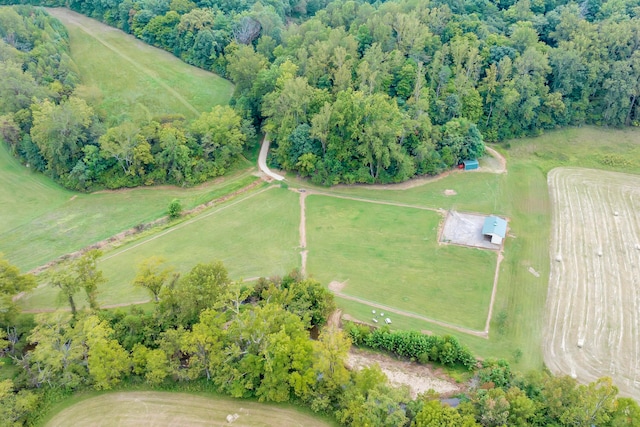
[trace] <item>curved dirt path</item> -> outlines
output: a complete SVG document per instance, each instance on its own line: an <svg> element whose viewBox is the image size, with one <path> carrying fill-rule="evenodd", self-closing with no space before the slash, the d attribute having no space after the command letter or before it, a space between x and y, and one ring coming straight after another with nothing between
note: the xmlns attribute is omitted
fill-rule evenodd
<svg viewBox="0 0 640 427"><path fill-rule="evenodd" d="M492 172L495 173L505 173L507 172L506 163L507 163L505 157L500 153L496 150L490 147L486 146L485 148L488 153L490 153L493 158L494 159L498 161L499 166L495 167L492 168Z"/></svg>
<svg viewBox="0 0 640 427"><path fill-rule="evenodd" d="M260 170L266 175L272 179L277 181L281 181L285 179L283 176L271 171L268 167L266 163L267 156L269 151L270 142L266 133L263 138L259 155L258 160L258 166Z"/></svg>
<svg viewBox="0 0 640 427"><path fill-rule="evenodd" d="M334 188L350 188L357 187L374 190L405 190L421 186L429 183L438 181L453 174L462 173L474 173L479 172L500 174L507 173L506 162L505 157L493 148L486 146L486 150L491 156L491 160L480 161L485 164L478 169L471 171L464 171L457 169L451 169L435 176L423 176L411 179L405 182L389 184L339 184L332 187Z"/></svg>

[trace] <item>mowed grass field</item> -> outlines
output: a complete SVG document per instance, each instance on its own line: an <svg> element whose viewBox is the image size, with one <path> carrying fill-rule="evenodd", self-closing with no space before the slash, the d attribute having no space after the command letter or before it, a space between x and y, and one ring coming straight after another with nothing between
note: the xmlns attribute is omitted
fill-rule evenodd
<svg viewBox="0 0 640 427"><path fill-rule="evenodd" d="M244 187L257 179L246 169L251 165L243 164L244 170L238 170L227 177L197 187L185 189L176 187L154 187L101 192L91 194L75 193L62 188L49 179L22 166L9 153L4 144L0 144L0 238L0 250L4 257L24 271L40 266L62 255L78 250L140 224L149 222L165 215L169 203L175 198L179 199L186 210Z"/></svg>
<svg viewBox="0 0 640 427"><path fill-rule="evenodd" d="M435 333L456 335L478 355L484 357L503 357L511 361L519 370L540 369L543 365L541 346L543 335L545 306L549 273L549 244L551 224L551 209L546 176L549 170L559 166L578 166L640 174L640 131L633 129L622 130L585 127L550 132L539 137L516 140L495 147L506 157L508 173L504 174L456 172L446 177L407 190L380 190L360 186L317 189L326 193L391 202L403 203L433 208L505 215L509 218L510 235L505 244L491 326L489 340L458 333L434 324L407 317L394 316L392 327L401 329L429 330ZM338 304L346 313L364 321L371 321L371 306L338 298ZM309 266L313 268L313 247L309 246ZM371 262L363 267L364 274L376 264ZM458 193L453 196L444 195L448 188ZM312 188L307 182L296 182L297 185ZM348 281L344 293L350 293ZM308 233L312 236L313 230L308 227ZM530 268L539 275L531 274Z"/></svg>
<svg viewBox="0 0 640 427"><path fill-rule="evenodd" d="M508 174L459 172L408 190L376 190L360 187L320 188L316 190L331 194L409 204L436 209L445 209L503 215L509 218L510 235L505 243L489 339L462 334L428 322L397 315L393 316L393 328L423 330L456 335L480 357L507 357L519 370L540 369L543 365L541 347L549 272L549 246L551 211L546 175L549 170L558 166L582 166L640 174L640 132L636 130L613 130L588 127L551 132L540 137L508 142L511 147L497 146L507 159ZM434 236L438 213L403 207L381 206L363 202L342 200L310 194L307 198L307 220L308 272L326 284L333 280L348 280L344 293L360 292L367 300L374 294L367 288L373 279L389 283L411 271L410 281L423 278L417 269L396 267L398 260L404 263L408 253L419 253L430 240L423 240L428 229ZM298 199L295 193L273 189L255 198L264 197L265 202L276 195L288 200L278 208L277 221L264 214L264 203L242 202L235 214L226 219L218 217L217 225L225 231L228 220L238 224L216 238L213 234L206 244L215 249L211 257L192 242L203 238L196 228L183 230L187 237L175 231L101 263L111 284L103 290L102 303L124 303L148 298L144 293L129 286L137 261L151 255L164 255L183 272L197 262L220 258L217 254L227 254L225 261L234 279L284 272L299 265L298 231L299 211ZM448 313L452 310L462 311L452 323L478 322L477 314L471 315L477 303L470 297L460 304L433 308ZM337 304L348 314L364 321L371 321L371 306L337 298ZM55 296L51 291L38 290L39 294L25 301L28 308L53 308ZM263 262L259 252L280 250L283 241L288 252L283 263ZM463 251L445 261L449 265L466 265L468 254L476 255L473 249L457 248ZM73 203L65 198L71 194L44 196L53 203ZM336 216L339 211L359 210L360 219ZM450 278L443 268L439 281L433 285L445 289ZM275 227L274 238L246 237L266 232ZM331 221L323 219L321 210L326 204ZM405 263L410 267L424 260L407 258ZM349 224L354 226L345 233L334 231ZM47 246L44 239L35 244L34 249ZM386 288L384 298L398 298ZM312 186L289 178L293 185ZM283 216L291 216L286 226L281 223ZM444 195L448 188L458 193L452 196ZM273 242L268 250L261 242ZM409 225L401 219L405 217L411 220ZM41 184L32 182L32 189ZM286 231L290 237L279 236ZM404 245L395 244L399 239Z"/></svg>
<svg viewBox="0 0 640 427"><path fill-rule="evenodd" d="M63 409L48 419L43 425L47 427L69 426L104 427L110 426L131 427L143 425L160 427L169 426L223 426L230 425L246 427L256 426L267 427L285 426L316 427L328 427L336 424L311 415L291 406L285 405L266 404L244 400L181 393L159 392L115 392L100 395L83 400ZM226 417L235 414L239 415L232 425L228 423Z"/></svg>
<svg viewBox="0 0 640 427"><path fill-rule="evenodd" d="M324 283L335 281L347 283L342 293L471 329L483 330L488 312L498 252L437 243L438 229L443 215L433 211L363 202L309 194L306 200L308 271Z"/></svg>
<svg viewBox="0 0 640 427"><path fill-rule="evenodd" d="M121 247L104 255L99 265L108 282L99 288L99 302L103 305L125 304L130 302L147 300L151 297L145 290L133 287L132 283L140 263L152 255L164 257L176 272L187 272L198 263L204 263L219 260L224 263L232 279L239 280L260 276L283 275L300 266L298 229L300 217L297 195L290 191L275 187L268 187L207 210L198 216L163 231ZM22 298L20 303L24 310L66 308L65 303L57 298L58 290L44 285ZM84 297L79 295L80 305L84 304Z"/></svg>
<svg viewBox="0 0 640 427"><path fill-rule="evenodd" d="M150 46L130 35L67 9L46 9L64 24L69 32L72 57L77 65L82 81L76 93L105 115L108 124L116 124L124 120L143 119L148 112L152 116L178 113L192 119L216 105L228 104L233 91L232 83L214 74L186 64L167 52Z"/></svg>
<svg viewBox="0 0 640 427"><path fill-rule="evenodd" d="M247 162L238 166L235 174L228 178L187 190L176 188L145 188L95 194L78 194L63 189L42 175L33 173L13 159L2 142L0 150L0 251L8 260L24 270L40 266L57 257L110 237L122 231L163 216L170 201L176 197L188 209L243 187L256 179L245 171L252 165ZM185 64L168 53L149 46L124 33L66 9L48 9L49 13L61 20L69 30L72 56L78 66L82 83L77 93L97 109L109 126L127 119L146 119L158 115L178 113L190 119L210 109L215 105L228 103L233 89L232 84L216 75Z"/></svg>

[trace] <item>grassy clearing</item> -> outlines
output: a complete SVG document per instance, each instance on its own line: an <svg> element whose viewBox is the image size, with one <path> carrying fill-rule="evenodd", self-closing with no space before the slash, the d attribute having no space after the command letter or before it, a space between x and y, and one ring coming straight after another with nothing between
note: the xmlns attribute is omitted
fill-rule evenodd
<svg viewBox="0 0 640 427"><path fill-rule="evenodd" d="M100 265L108 281L100 290L99 302L104 305L120 304L148 299L149 295L144 290L135 288L131 284L140 263L149 256L163 256L179 272L186 272L196 264L218 260L223 261L233 279L239 279L276 274L281 275L300 265L298 250L299 240L298 229L300 217L297 195L290 191L274 187L260 193L255 192L206 211L200 215L166 230L128 244L106 254ZM20 300L24 309L48 309L66 306L62 303L58 303L57 290L45 285Z"/></svg>
<svg viewBox="0 0 640 427"><path fill-rule="evenodd" d="M432 211L374 204L314 195L307 197L307 228L309 255L309 271L325 283L335 280L348 283L343 293L469 328L483 330L489 306L497 253L495 252L450 245L440 245L437 241L438 227L443 218L440 214Z"/></svg>
<svg viewBox="0 0 640 427"><path fill-rule="evenodd" d="M186 64L167 52L150 46L130 35L74 12L64 9L49 9L49 13L63 22L69 31L72 57L77 65L83 83L78 89L78 93L107 117L111 125L126 120L145 118L148 111L152 116L178 113L193 119L202 112L210 110L214 105L227 104L232 94L233 86L230 82L214 74Z"/></svg>
<svg viewBox="0 0 640 427"><path fill-rule="evenodd" d="M247 169L238 170L227 177L189 189L174 187L152 187L87 194L71 192L63 189L44 176L33 173L12 158L4 144L0 144L0 184L0 250L9 261L23 270L28 270L41 265L57 257L110 237L122 231L164 216L168 205L174 197L180 200L184 208L188 209L239 189L256 180ZM249 164L241 164L245 169Z"/></svg>
<svg viewBox="0 0 640 427"><path fill-rule="evenodd" d="M591 128L559 130L536 138L511 141L509 149L503 151L507 158L508 173L500 175L485 173L458 173L409 190L374 190L358 187L320 190L330 193L437 208L507 215L510 219L510 236L506 241L489 340L454 333L478 355L484 357L505 357L521 370L538 369L543 365L541 348L544 308L547 292L549 268L550 205L545 173L556 166L580 166L640 173L640 132L636 130L614 130ZM370 283L383 283L375 289L385 299L403 297L396 291L398 278L413 284L426 278L424 259L410 257L409 253L423 253L428 241L420 240L434 229L437 219L436 213L310 195L307 199L307 235L309 251L309 272L324 282L349 279L346 293L371 299ZM112 278L112 288L103 293L104 301L125 302L147 297L129 286L135 262L133 255L141 259L152 254L164 254L175 265L188 268L200 260L211 260L205 253L228 254L225 260L234 278L283 272L298 265L297 244L298 201L293 193L274 189L264 194L264 204L274 196L288 199L273 213L265 214L263 203L244 202L231 218L218 220L223 233L185 231L187 237L175 239L164 237L128 253L126 262L107 261L103 265L106 272L130 269L120 278ZM394 315L393 328L427 330L442 334L452 332L444 328L414 319ZM468 296L463 303L432 308L444 311L444 317L452 310L463 311L455 318L477 323L477 318L470 315L477 301ZM437 283L447 283L449 276L444 272L467 269L466 257L453 254L447 254L446 269L432 273L441 275ZM370 320L371 308L355 302L338 300L338 304L348 314L365 321ZM265 262L260 252L272 253L277 249L288 251L281 259L290 259L289 263ZM53 307L55 298L51 292L29 303L31 307ZM41 184L25 171L25 191L36 192ZM42 195L53 202L66 203L67 193L48 195L45 187ZM205 248L191 246L190 238L201 241L206 233L212 237ZM4 187L0 192L13 191L17 207L21 190ZM454 189L458 195L445 197L444 189ZM228 221L234 221L234 229L224 230ZM392 305L402 306L408 302L400 300ZM533 268L541 277L531 274L528 268ZM273 236L261 237L270 230L274 232ZM21 214L6 210L19 219ZM421 306L412 311L423 313ZM302 184L290 179L293 186ZM274 246L263 246L267 240ZM38 245L46 246L43 239ZM3 243L0 235L0 251Z"/></svg>
<svg viewBox="0 0 640 427"><path fill-rule="evenodd" d="M289 405L264 404L245 400L237 400L207 395L198 395L183 393L157 392L120 392L103 394L87 398L63 409L48 420L44 425L49 427L74 425L79 426L128 426L151 425L160 427L177 425L186 426L217 425L228 425L226 418L231 413L240 415L233 425L250 426L306 426L313 427L330 426L336 424L315 417Z"/></svg>
<svg viewBox="0 0 640 427"><path fill-rule="evenodd" d="M507 158L508 174L494 175L486 173L455 173L442 179L411 189L394 191L390 190L372 190L361 187L330 189L324 191L365 198L421 205L431 207L503 214L509 217L511 237L506 240L504 260L501 265L499 282L489 340L453 333L482 357L503 357L513 362L519 370L539 369L543 364L541 348L549 270L549 241L551 222L551 213L546 177L548 171L559 166L579 166L640 174L640 131L632 129L618 130L586 127L566 129L546 134L541 137L510 141L506 149L499 147ZM414 319L397 317L392 326L402 329L430 330L436 333L452 333L444 328ZM370 318L370 308L356 302L339 300L338 304L349 314L366 321ZM444 196L444 189L453 189L458 193L454 196ZM540 274L539 278L529 272L530 267Z"/></svg>

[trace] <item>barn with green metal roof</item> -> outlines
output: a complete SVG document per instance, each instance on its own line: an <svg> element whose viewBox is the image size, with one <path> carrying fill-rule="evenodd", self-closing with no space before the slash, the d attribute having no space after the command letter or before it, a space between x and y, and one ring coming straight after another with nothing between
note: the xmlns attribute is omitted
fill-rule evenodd
<svg viewBox="0 0 640 427"><path fill-rule="evenodd" d="M507 225L507 221L497 216L492 215L485 218L484 223L482 230L482 234L487 237L491 238L491 243L501 245L503 240L506 236Z"/></svg>

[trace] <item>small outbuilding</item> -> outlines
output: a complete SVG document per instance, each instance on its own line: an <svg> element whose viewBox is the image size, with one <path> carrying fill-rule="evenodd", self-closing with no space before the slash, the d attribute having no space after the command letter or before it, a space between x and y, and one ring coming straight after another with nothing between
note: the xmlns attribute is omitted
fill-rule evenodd
<svg viewBox="0 0 640 427"><path fill-rule="evenodd" d="M479 163L477 159L470 159L468 160L464 160L463 163L464 166L464 170L474 170L479 168Z"/></svg>
<svg viewBox="0 0 640 427"><path fill-rule="evenodd" d="M501 245L503 240L506 236L507 224L506 220L496 216L492 215L485 218L484 223L482 230L483 235L490 238L492 244Z"/></svg>

